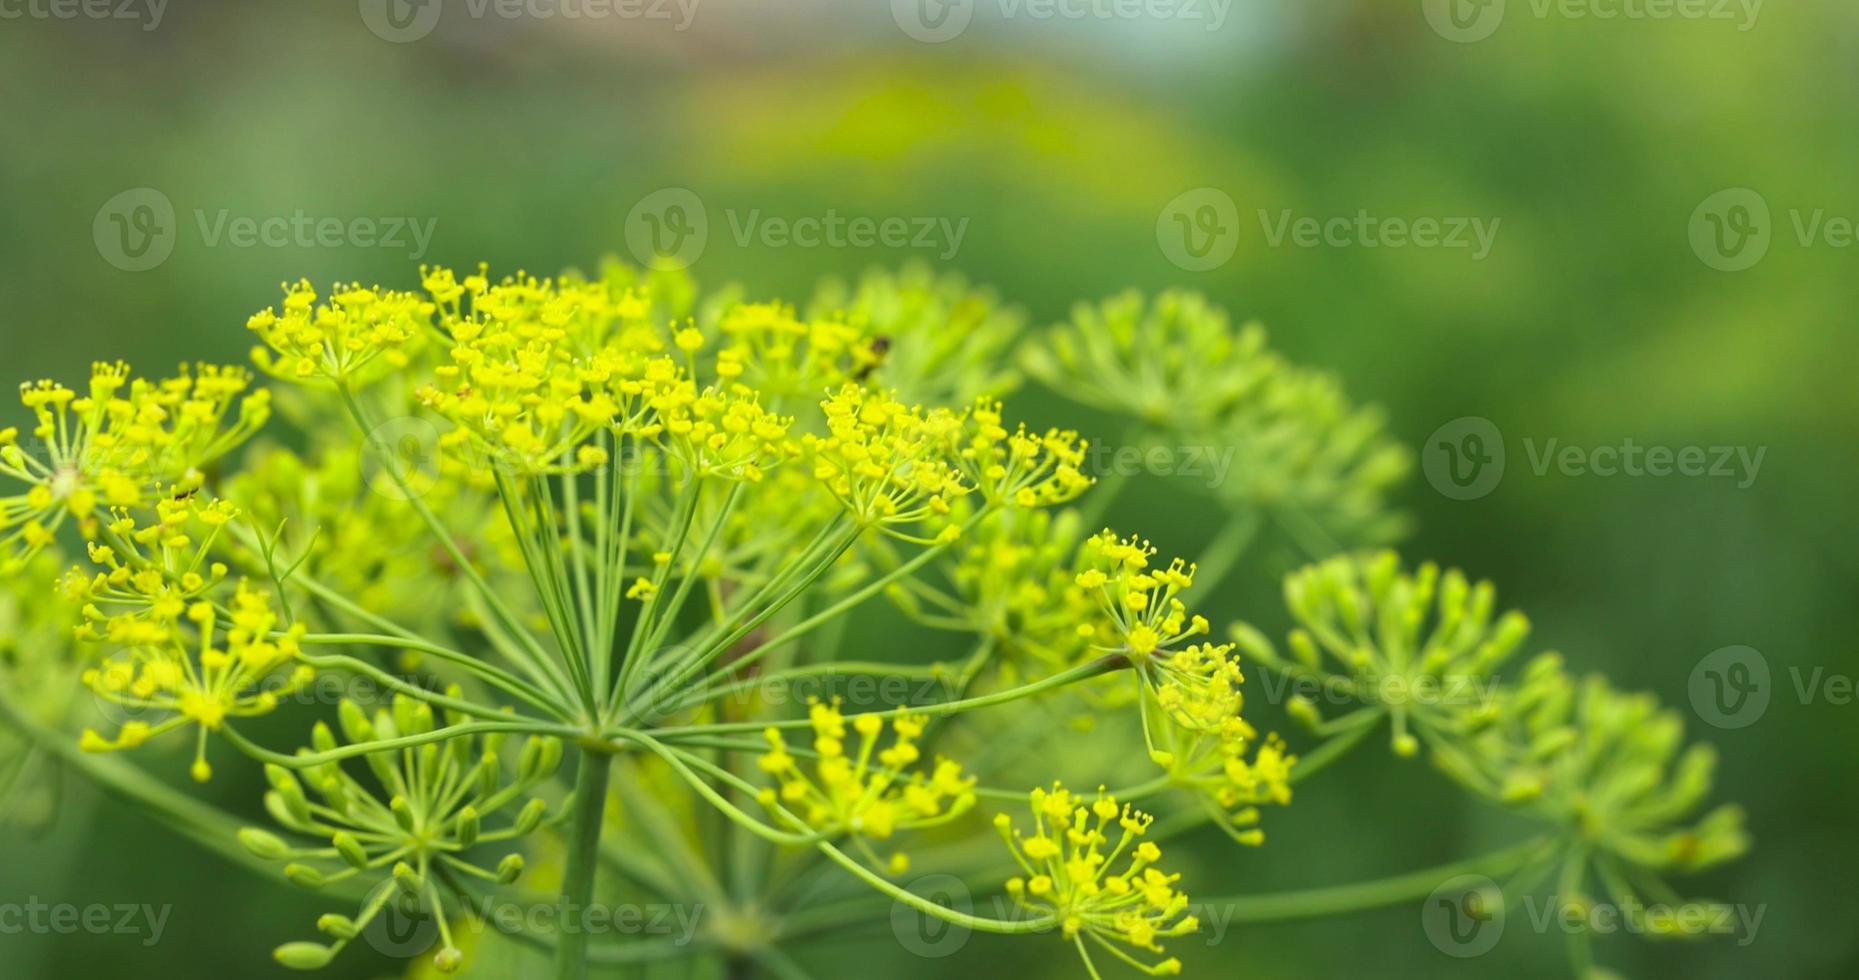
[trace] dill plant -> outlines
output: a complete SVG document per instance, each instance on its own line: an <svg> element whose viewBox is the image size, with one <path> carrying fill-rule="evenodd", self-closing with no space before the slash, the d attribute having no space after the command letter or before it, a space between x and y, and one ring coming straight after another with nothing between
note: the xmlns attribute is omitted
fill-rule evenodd
<svg viewBox="0 0 1859 980"><path fill-rule="evenodd" d="M7 812L16 823L45 815L44 771L66 764L225 858L328 896L332 910L275 951L286 967L323 967L387 913L429 916L438 926L429 967L445 973L499 962L477 919L485 895L579 913L605 896L641 896L718 910L692 942L594 941L578 927L508 936L567 979L618 965L700 955L799 976L791 952L904 908L969 929L1070 946L1084 971L1179 972L1164 943L1197 930L1191 872L1162 854L1166 839L1211 824L1240 846L1264 843L1267 810L1385 723L1397 758L1426 753L1464 790L1541 822L1542 835L1464 863L1524 888L1554 873L1566 902L1602 894L1678 902L1663 876L1732 859L1747 846L1734 807L1686 822L1711 787L1709 750L1684 748L1677 716L1539 656L1510 681L1497 673L1528 636L1521 614L1497 614L1490 584L1363 549L1395 540L1403 524L1385 502L1410 465L1375 410L1352 405L1333 378L1292 365L1196 294L1119 295L1034 333L990 293L919 268L826 285L805 306L699 291L680 273L607 263L592 277L422 270L418 290L287 284L279 304L250 317L257 371L202 365L156 381L101 362L82 391L43 380L21 386L28 427L0 431L0 656ZM1099 524L1122 479L1094 488L1087 441L1071 430L1027 428L1003 403L1025 376L1128 423L1127 440L1234 446L1242 465L1202 502L1225 523L1194 562ZM1219 630L1193 599L1228 575L1264 526L1281 528L1315 563L1287 577L1288 653L1243 622ZM1212 900L1242 921L1328 914L1420 898L1445 870L1361 885ZM227 763L263 766L265 827L204 804L120 757L141 749L167 770L173 745L199 782ZM1305 749L1246 721L1241 655L1260 668L1344 694L1357 707L1334 718L1305 696L1287 704L1310 735ZM949 873L1007 898L1007 918L945 908L906 887L918 871ZM886 650L854 650L846 623L855 611L892 617ZM1441 705L1409 696L1418 684L1476 679L1491 696ZM897 702L833 694L855 678L915 682ZM1084 741L1101 765L1064 773L1055 743ZM272 714L307 734L297 745L262 745ZM1579 972L1592 964L1585 936L1570 945ZM954 635L968 653L923 657Z"/></svg>

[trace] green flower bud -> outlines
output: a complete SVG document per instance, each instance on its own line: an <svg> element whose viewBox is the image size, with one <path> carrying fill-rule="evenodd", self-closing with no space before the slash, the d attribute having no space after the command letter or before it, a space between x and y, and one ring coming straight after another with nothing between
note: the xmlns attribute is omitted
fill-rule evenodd
<svg viewBox="0 0 1859 980"><path fill-rule="evenodd" d="M315 970L323 968L333 959L334 949L324 945L310 942L292 942L277 947L274 951L274 958L286 968L298 970Z"/></svg>
<svg viewBox="0 0 1859 980"><path fill-rule="evenodd" d="M293 883L305 888L313 890L320 889L326 882L325 876L315 868L308 865L297 863L293 863L286 866L283 871L284 876Z"/></svg>
<svg viewBox="0 0 1859 980"><path fill-rule="evenodd" d="M290 857L293 851L283 840L268 832L254 828L244 828L239 831L237 836L240 843L253 855L265 860L283 860Z"/></svg>
<svg viewBox="0 0 1859 980"><path fill-rule="evenodd" d="M515 881L521 874L525 866L524 858L519 854L513 853L508 855L500 861L497 870L498 881L503 884L509 884Z"/></svg>
<svg viewBox="0 0 1859 980"><path fill-rule="evenodd" d="M405 861L396 863L392 873L393 880L400 890L402 894L409 898L416 898L421 894L424 883L419 874L409 865Z"/></svg>
<svg viewBox="0 0 1859 980"><path fill-rule="evenodd" d="M514 822L514 833L519 836L526 835L535 831L540 824L547 810L547 804L539 798L530 800L519 813Z"/></svg>
<svg viewBox="0 0 1859 980"><path fill-rule="evenodd" d="M374 725L368 720L364 711L360 706L351 701L344 700L339 704L338 721L346 740L351 743L358 744L374 741L377 737Z"/></svg>
<svg viewBox="0 0 1859 980"><path fill-rule="evenodd" d="M356 923L349 917L332 913L328 913L319 917L316 923L318 930L337 940L345 941L355 938L359 933L359 929Z"/></svg>
<svg viewBox="0 0 1859 980"><path fill-rule="evenodd" d="M455 836L458 844L464 847L471 847L477 840L480 833L480 819L477 810L470 806L466 806L459 813L456 821Z"/></svg>
<svg viewBox="0 0 1859 980"><path fill-rule="evenodd" d="M357 869L365 869L368 864L368 856L358 840L350 832L342 831L335 834L331 842L345 862Z"/></svg>
<svg viewBox="0 0 1859 980"><path fill-rule="evenodd" d="M414 833L416 828L415 816L409 803L403 796L396 795L390 800L389 808L397 825L404 831L410 834Z"/></svg>

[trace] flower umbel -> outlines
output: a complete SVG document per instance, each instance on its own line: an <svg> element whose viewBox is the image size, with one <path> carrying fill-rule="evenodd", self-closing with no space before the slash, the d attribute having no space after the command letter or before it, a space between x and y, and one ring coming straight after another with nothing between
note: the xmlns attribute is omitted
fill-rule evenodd
<svg viewBox="0 0 1859 980"><path fill-rule="evenodd" d="M1181 963L1172 956L1149 964L1121 947L1157 954L1165 953L1159 941L1197 931L1198 919L1186 913L1189 898L1174 887L1181 875L1164 873L1155 866L1162 854L1155 843L1141 840L1154 819L1100 791L1087 802L1055 782L1052 788L1031 791L1032 833L1025 835L1005 812L995 816L995 826L1025 873L1007 881L1008 894L1022 907L1055 920L1066 939L1071 940L1095 976L1087 940L1150 976L1179 974Z"/></svg>

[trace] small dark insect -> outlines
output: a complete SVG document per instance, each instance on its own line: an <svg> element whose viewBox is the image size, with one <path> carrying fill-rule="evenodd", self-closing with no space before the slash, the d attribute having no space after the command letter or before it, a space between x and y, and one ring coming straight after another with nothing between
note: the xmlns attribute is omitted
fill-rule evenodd
<svg viewBox="0 0 1859 980"><path fill-rule="evenodd" d="M873 338L869 346L871 357L869 361L855 372L853 376L854 380L864 382L883 362L892 345L891 338L883 335Z"/></svg>

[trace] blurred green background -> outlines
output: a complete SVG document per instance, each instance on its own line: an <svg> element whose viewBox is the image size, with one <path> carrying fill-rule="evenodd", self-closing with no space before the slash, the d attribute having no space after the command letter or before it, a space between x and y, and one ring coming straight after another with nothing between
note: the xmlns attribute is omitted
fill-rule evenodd
<svg viewBox="0 0 1859 980"><path fill-rule="evenodd" d="M0 19L0 359L9 377L80 379L92 358L120 356L152 371L188 359L240 360L251 342L242 324L288 277L414 285L418 261L549 272L625 251L628 214L650 192L684 187L703 203L710 225L696 276L801 299L816 278L921 258L996 287L1042 324L1122 287L1190 286L1271 327L1274 343L1299 362L1332 368L1415 449L1442 423L1480 415L1502 430L1512 458L1497 490L1472 502L1447 499L1417 471L1399 501L1417 520L1403 551L1489 577L1538 624L1534 643L1685 710L1690 730L1722 750L1718 797L1745 803L1757 846L1749 858L1685 885L1689 892L1767 909L1753 943L1601 940L1599 959L1630 977L1852 976L1859 963L1855 789L1849 753L1858 706L1796 695L1788 670L1854 675L1855 596L1856 248L1798 238L1795 217L1859 216L1859 9L1836 0L1727 9L1737 20L1580 17L1515 0L1490 36L1473 40L1415 0L1195 5L1199 17L1047 18L984 0L959 36L928 44L899 27L935 5L700 2L662 18L477 17L450 1L430 35L394 44L369 29L368 4L172 3L158 20ZM173 903L162 940L0 934L0 975L274 976L268 949L305 933L322 904L265 884L72 785L57 823L37 838L0 840L0 901ZM1272 819L1269 846L1239 853L1210 833L1192 840L1206 894L1344 883L1446 861L1503 839L1507 828L1429 770L1370 745ZM1454 961L1432 948L1409 906L1339 920L1230 930L1218 945L1178 943L1191 976L1565 976L1559 938L1515 929L1490 956ZM1536 475L1521 442L1765 447L1757 480ZM1492 250L1275 244L1259 214L1477 218L1501 222ZM734 233L747 217L821 214L966 221L959 249L767 246ZM1774 672L1774 701L1760 722L1734 731L1709 728L1688 708L1687 679L1702 656L1733 643L1760 649ZM434 221L431 248L238 244L210 233L217 218L293 216ZM887 938L815 967L826 977L893 963L898 971L1074 976L1077 964L1060 944L977 940L951 961L916 961ZM1692 243L1693 209L1724 188L1752 188L1772 210L1769 252L1750 269L1725 272ZM1216 187L1237 204L1231 259L1205 272L1173 265L1158 240L1158 217L1178 194ZM171 256L145 272L113 265L105 202L136 187L159 190L176 212ZM1183 554L1210 533L1163 480L1119 501L1118 516ZM1267 554L1201 608L1278 626L1280 560ZM225 778L204 791L243 813L254 810L255 785ZM397 964L350 955L330 977L386 976Z"/></svg>

